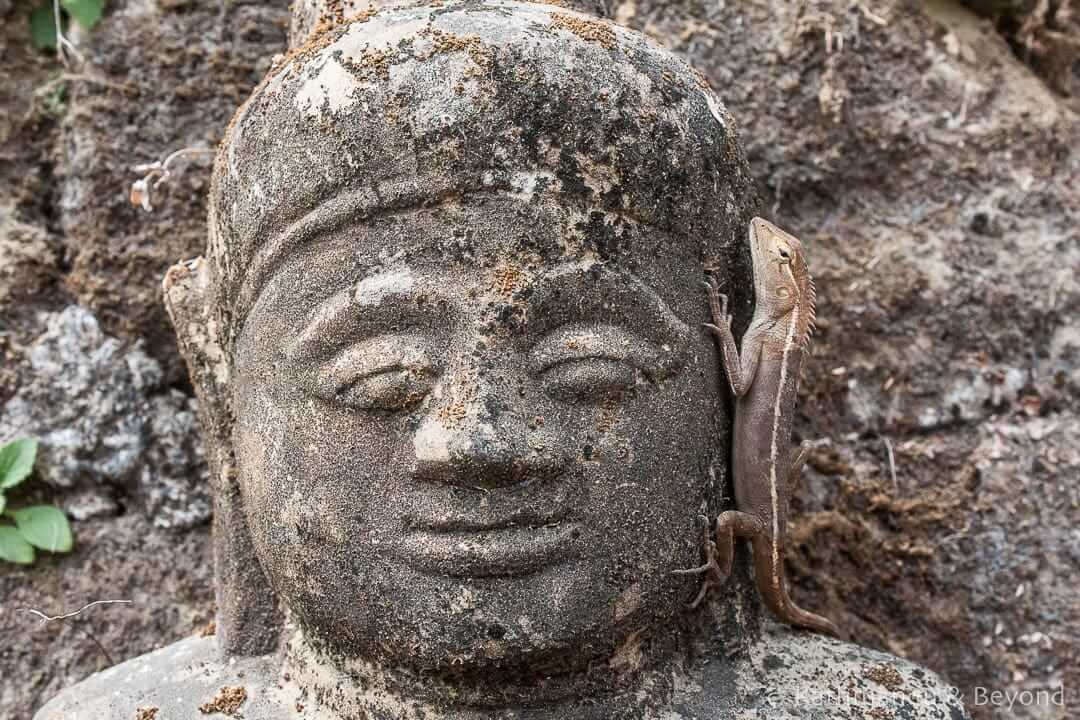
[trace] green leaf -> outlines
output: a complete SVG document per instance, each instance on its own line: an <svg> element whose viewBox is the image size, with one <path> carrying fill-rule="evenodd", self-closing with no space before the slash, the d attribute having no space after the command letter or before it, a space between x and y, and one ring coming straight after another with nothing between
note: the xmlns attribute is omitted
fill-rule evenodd
<svg viewBox="0 0 1080 720"><path fill-rule="evenodd" d="M102 16L104 7L104 0L61 0L61 5L84 29L89 30L95 26Z"/></svg>
<svg viewBox="0 0 1080 720"><path fill-rule="evenodd" d="M68 520L61 510L53 506L41 505L9 511L5 514L14 519L18 530L22 537L33 546L52 552L68 552L72 549L73 541Z"/></svg>
<svg viewBox="0 0 1080 720"><path fill-rule="evenodd" d="M30 22L31 39L34 46L39 49L55 49L57 44L56 31L52 2L47 2L38 7L31 13Z"/></svg>
<svg viewBox="0 0 1080 720"><path fill-rule="evenodd" d="M19 533L15 528L8 526L0 526L0 560L20 564L28 565L34 563L34 549Z"/></svg>
<svg viewBox="0 0 1080 720"><path fill-rule="evenodd" d="M39 443L33 439L23 439L10 442L0 447L0 489L7 489L17 485L30 475L35 461Z"/></svg>
<svg viewBox="0 0 1080 720"><path fill-rule="evenodd" d="M0 494L0 513L1 515L6 507L6 498L1 491Z"/></svg>

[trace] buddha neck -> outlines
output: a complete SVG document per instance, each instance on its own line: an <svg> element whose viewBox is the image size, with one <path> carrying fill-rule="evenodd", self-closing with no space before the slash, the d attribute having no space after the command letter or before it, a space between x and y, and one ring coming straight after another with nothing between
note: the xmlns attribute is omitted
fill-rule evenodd
<svg viewBox="0 0 1080 720"><path fill-rule="evenodd" d="M400 718L411 717L464 720L520 715L522 708L530 708L530 718L573 718L583 720L618 717L625 709L668 706L675 690L686 683L698 657L708 654L712 663L728 661L719 653L709 652L705 625L713 624L703 614L684 620L682 626L632 634L609 656L584 663L574 660L580 654L568 651L561 663L554 659L539 667L526 668L490 667L444 673L381 666L358 658L339 658L310 641L297 629L285 648L282 675L286 691L304 705L336 717Z"/></svg>

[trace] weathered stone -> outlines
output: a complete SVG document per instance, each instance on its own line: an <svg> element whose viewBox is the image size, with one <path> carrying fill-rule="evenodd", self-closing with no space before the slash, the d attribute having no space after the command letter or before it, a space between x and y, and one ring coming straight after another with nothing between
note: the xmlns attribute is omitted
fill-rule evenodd
<svg viewBox="0 0 1080 720"><path fill-rule="evenodd" d="M957 699L959 691L945 685L924 669L885 653L771 626L749 652L730 665L716 663L702 679L677 676L672 704L680 709L663 718L706 718L710 720L794 720L800 717L834 720L864 720L875 717L920 720L963 720L966 716ZM131 718L140 707L157 707L161 717L198 717L197 711L227 688L242 688L246 698L238 712L251 720L283 720L297 717L330 720L341 717L321 710L318 695L297 690L285 673L266 657L232 658L223 655L213 639L193 637L98 673L81 685L79 697L66 694L44 706L35 720L67 720L85 718ZM590 711L591 700L586 698L559 718L610 718ZM725 688L732 698L727 708L711 704L713 692L701 682ZM427 712L426 717L443 717L438 708L419 706L399 708L404 712ZM494 711L478 711L469 718L511 717Z"/></svg>
<svg viewBox="0 0 1080 720"><path fill-rule="evenodd" d="M162 391L160 366L139 347L128 348L102 332L94 315L84 308L71 306L44 319L46 330L27 351L33 380L22 386L0 411L0 442L23 436L37 437L42 444L36 472L54 488L80 487L82 495L72 499L70 509L77 518L90 517L116 505L109 497L118 487L137 485L136 494L160 527L190 527L210 518L206 478L191 399L175 391Z"/></svg>

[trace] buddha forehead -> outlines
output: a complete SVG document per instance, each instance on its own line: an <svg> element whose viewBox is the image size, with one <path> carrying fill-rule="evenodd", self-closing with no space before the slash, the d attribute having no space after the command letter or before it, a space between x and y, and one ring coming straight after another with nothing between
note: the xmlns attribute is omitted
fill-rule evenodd
<svg viewBox="0 0 1080 720"><path fill-rule="evenodd" d="M432 13L430 8L394 8L324 33L277 68L236 117L217 161L212 194L210 259L218 265L224 299L234 306L250 304L267 273L310 242L353 227L378 228L409 215L434 214L445 231L474 224L479 216L534 217L537 225L581 234L585 245L602 246L611 237L649 237L698 257L731 253L756 200L730 118L698 76L681 61L634 33L550 6L491 2ZM505 241L526 243L525 236Z"/></svg>
<svg viewBox="0 0 1080 720"><path fill-rule="evenodd" d="M614 307L622 323L638 326L660 343L682 342L685 328L678 317L694 317L700 309L700 289L687 279L699 277L699 258L686 244L672 243L665 234L624 217L585 208L536 202L518 195L500 193L489 196L476 195L433 206L408 209L341 225L286 255L248 285L256 300L251 304L267 308L253 319L256 325L282 314L297 314L294 332L307 325L304 335L316 340L358 313L393 324L396 315L422 310L425 315L442 317L470 315L493 330L520 330L527 315L533 332L569 314L580 320L611 315Z"/></svg>
<svg viewBox="0 0 1080 720"><path fill-rule="evenodd" d="M625 216L577 204L544 201L528 193L473 194L429 205L325 224L322 230L307 230L303 241L282 238L282 252L249 269L240 303L249 307L266 294L273 305L307 307L354 285L358 296L368 294L363 289L397 281L430 285L423 293L457 294L473 298L493 294L507 299L529 293L534 283L550 276L560 276L569 298L578 292L574 287L605 279L604 287L613 286L617 277L631 285L653 289L680 311L696 313L700 294L692 279L700 275L700 258L692 244L675 242L665 233ZM318 215L332 218L338 208L328 209ZM349 198L339 200L347 207Z"/></svg>

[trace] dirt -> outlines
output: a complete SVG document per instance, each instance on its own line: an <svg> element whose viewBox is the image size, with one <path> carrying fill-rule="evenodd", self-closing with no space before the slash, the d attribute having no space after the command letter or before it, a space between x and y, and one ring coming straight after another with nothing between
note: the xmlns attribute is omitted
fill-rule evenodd
<svg viewBox="0 0 1080 720"><path fill-rule="evenodd" d="M92 307L111 333L127 343L142 339L148 352L161 359L172 385L190 391L160 299L160 278L169 263L199 253L204 243L207 162L197 159L179 166L180 173L154 195L155 212L149 215L127 201L135 164L157 160L184 146L212 146L238 103L248 93L284 45L287 10L242 2L223 7L220 2L140 3L111 2L99 27L74 37L88 62L64 71L53 53L32 49L27 18L38 2L0 0L0 287L0 403L5 403L28 378L27 348L44 329L42 312L55 312L76 301ZM0 566L0 719L23 720L58 690L127 657L150 651L194 632L214 617L207 526L184 532L163 531L139 510L134 498L120 495L112 515L74 523L76 549L70 556L44 556L31 568ZM62 502L87 488L51 489L36 478L19 489L18 502ZM74 619L42 625L25 607L58 616L98 599L131 599L131 605L96 606Z"/></svg>
<svg viewBox="0 0 1080 720"><path fill-rule="evenodd" d="M147 519L134 514L81 522L75 525L76 550L67 556L43 556L30 568L6 566L0 571L0 667L6 680L0 688L0 716L6 720L23 720L57 691L126 657L147 652L194 633L211 619L213 611L212 563L205 529L179 534L164 534L154 528ZM130 604L97 605L72 619L45 623L25 609L35 609L53 617L77 610L88 602L108 599L131 600Z"/></svg>
<svg viewBox="0 0 1080 720"><path fill-rule="evenodd" d="M233 717L239 716L239 711L247 699L247 690L243 687L222 687L216 696L210 701L200 706L199 711L206 715L218 713Z"/></svg>
<svg viewBox="0 0 1080 720"><path fill-rule="evenodd" d="M769 217L805 239L819 290L819 329L803 386L798 435L820 441L796 501L789 566L797 601L847 626L857 641L923 662L961 688L976 717L1067 717L1058 707L999 708L971 703L978 691L1080 687L1080 609L1074 599L1080 523L1080 340L1073 319L1080 315L1080 221L1075 24L1064 2L1013 4L980 18L957 2L685 2L644 1L608 4L610 15L684 54L702 71L737 120ZM41 331L38 314L78 301L94 309L112 336L146 342L177 388L188 389L159 297L160 278L169 263L202 251L208 162L193 160L153 198L157 209L150 215L128 203L132 164L156 160L183 146L213 146L237 106L284 47L286 10L253 3L186 2L155 5L113 1L101 26L77 39L89 60L62 82L55 56L30 49L26 24L33 1L0 2L0 350L0 402L6 401L26 371L22 351ZM0 567L0 720L28 717L45 698L90 673L200 630L213 616L207 529L165 534L119 498L119 514L75 524L77 548L71 556L47 557L31 569ZM42 625L19 607L59 614L110 597L134 600L131 606L100 606L73 620ZM37 481L26 491L47 502L62 496Z"/></svg>
<svg viewBox="0 0 1080 720"><path fill-rule="evenodd" d="M991 20L1000 33L1008 40L1018 59L1027 64L1052 87L1069 100L1069 104L1075 109L1080 109L1080 41L1080 14L1074 0L964 0L964 4L980 15Z"/></svg>

